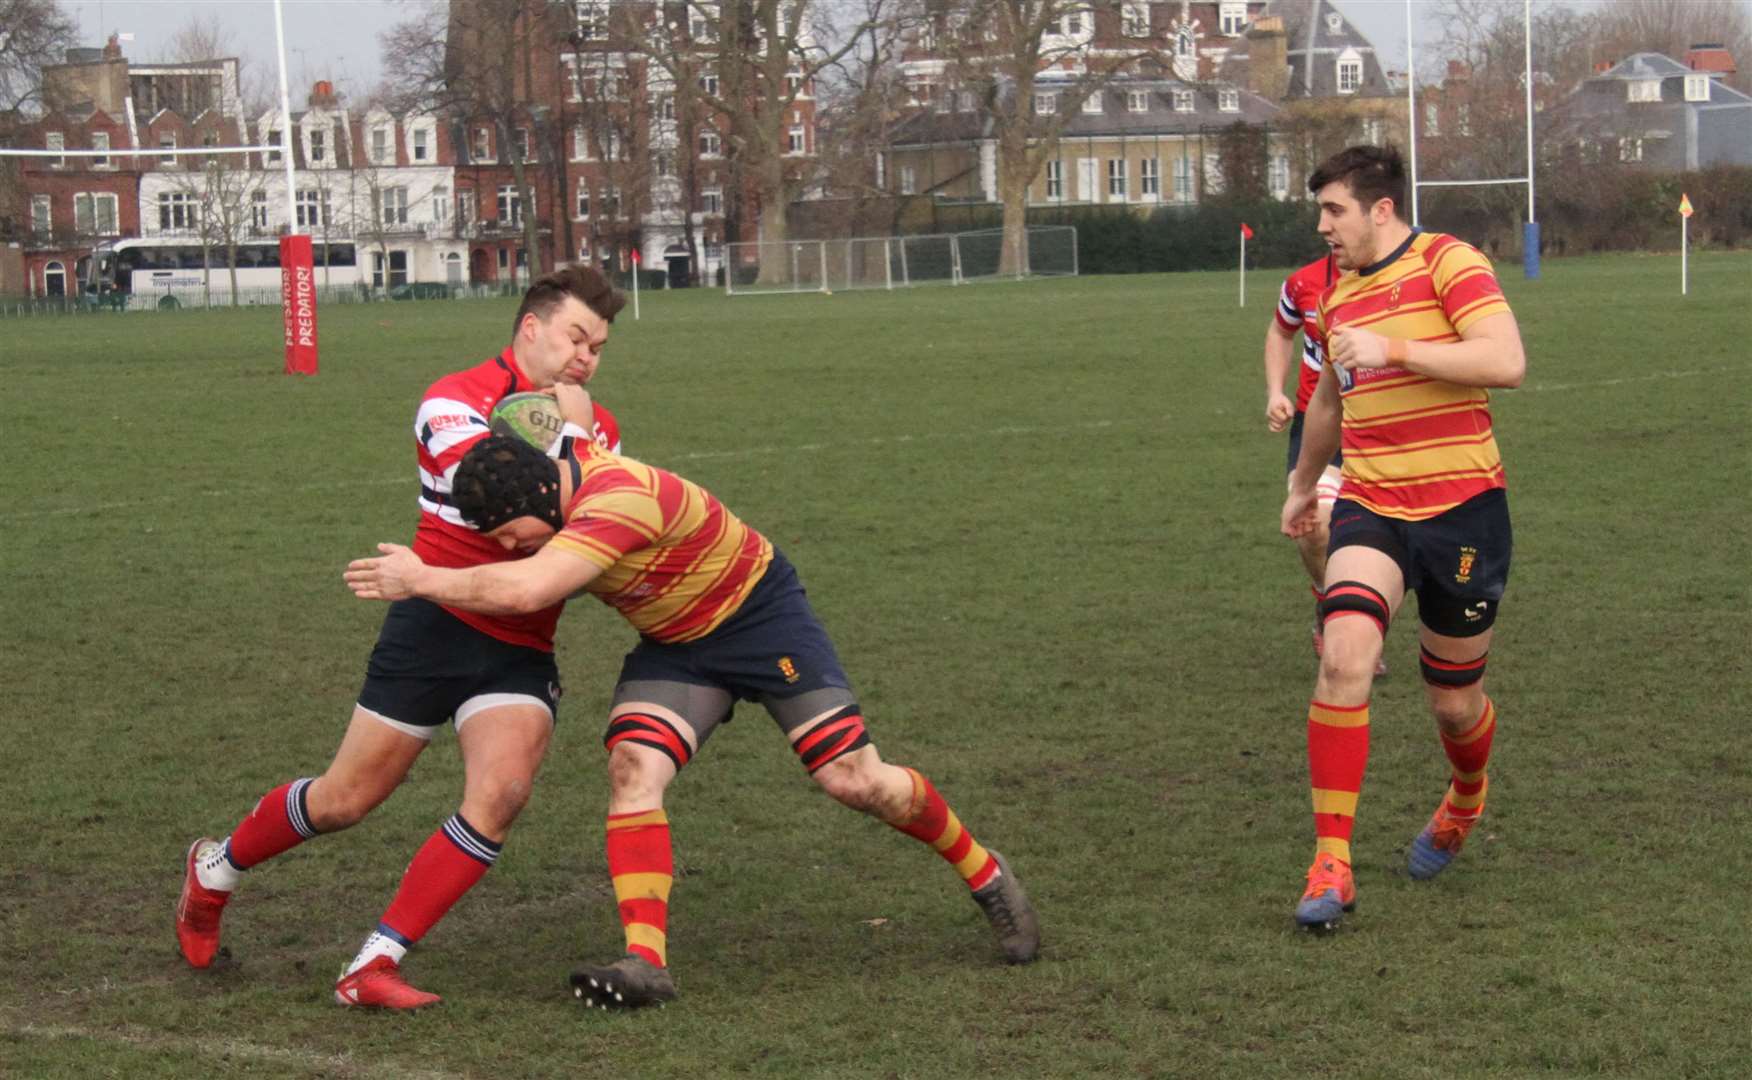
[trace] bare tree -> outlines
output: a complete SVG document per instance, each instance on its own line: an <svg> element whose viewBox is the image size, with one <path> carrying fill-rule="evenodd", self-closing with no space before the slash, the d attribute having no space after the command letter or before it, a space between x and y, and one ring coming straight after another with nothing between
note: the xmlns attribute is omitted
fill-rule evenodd
<svg viewBox="0 0 1752 1080"><path fill-rule="evenodd" d="M637 224L649 204L650 185L655 173L650 138L650 103L645 73L638 64L629 65L627 51L605 45L597 34L586 37L575 30L570 35L575 50L569 72L571 96L579 103L571 137L583 139L582 157L595 163L581 179L589 190L591 211L587 219L587 243L593 259L605 241L614 248L617 260L637 242Z"/></svg>
<svg viewBox="0 0 1752 1080"><path fill-rule="evenodd" d="M668 85L690 82L688 93L724 134L730 175L728 220L739 220L743 185L752 186L759 209L758 235L764 243L786 240L788 204L814 179L817 167L806 149L793 148L791 115L801 94L854 47L871 18L880 18L885 0L869 0L852 27L834 26L825 0L688 0L685 6L690 31L683 36L672 33L673 18L646 19L629 8L612 9L627 13L609 24L617 45L638 53L663 72ZM762 275L782 272L776 260L762 262Z"/></svg>
<svg viewBox="0 0 1752 1080"><path fill-rule="evenodd" d="M539 45L564 32L557 24L566 8L538 0L453 0L451 4L431 6L379 36L386 76L404 101L454 115L460 119L484 121L493 126L502 157L510 166L520 200L523 240L533 274L544 268L531 166L515 131L535 127L539 118L530 109L533 58ZM549 140L531 138L530 148L544 148Z"/></svg>
<svg viewBox="0 0 1752 1080"><path fill-rule="evenodd" d="M1003 245L999 273L1024 273L1028 265L1026 223L1027 192L1048 161L1056 157L1063 130L1087 100L1122 75L1159 69L1164 59L1160 46L1147 42L1099 50L1092 45L1095 34L1064 32L1073 21L1119 18L1118 5L1091 6L1086 0L952 0L932 4L920 21L938 51L949 58L948 76L958 87L972 89L996 136L998 197L1002 206ZM1052 109L1036 104L1036 77L1047 69L1060 69L1071 77L1052 81Z"/></svg>
<svg viewBox="0 0 1752 1080"><path fill-rule="evenodd" d="M1594 12L1593 58L1616 61L1638 51L1659 52L1681 61L1691 45L1702 43L1719 43L1727 48L1739 67L1737 73L1728 80L1740 90L1752 92L1752 6L1741 0L1614 0Z"/></svg>
<svg viewBox="0 0 1752 1080"><path fill-rule="evenodd" d="M43 66L59 62L66 48L76 45L77 26L56 0L0 0L0 114L29 109L40 101Z"/></svg>

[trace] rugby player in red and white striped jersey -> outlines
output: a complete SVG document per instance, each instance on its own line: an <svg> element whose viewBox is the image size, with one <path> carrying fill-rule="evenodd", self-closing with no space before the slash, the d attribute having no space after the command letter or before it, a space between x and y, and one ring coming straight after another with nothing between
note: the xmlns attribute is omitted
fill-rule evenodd
<svg viewBox="0 0 1752 1080"><path fill-rule="evenodd" d="M1266 420L1271 433L1288 429L1286 480L1293 475L1299 454L1307 404L1317 384L1322 364L1321 346L1315 328L1319 297L1336 279L1339 273L1330 254L1296 269L1285 281L1264 341L1264 369L1266 388ZM1322 649L1322 633L1318 609L1325 569L1328 521L1340 481L1341 456L1335 455L1318 480L1316 512L1312 528L1294 540L1310 581L1315 603L1313 639L1316 656ZM1284 394L1283 385L1295 357L1295 339L1299 332L1303 340L1294 401Z"/></svg>
<svg viewBox="0 0 1752 1080"><path fill-rule="evenodd" d="M395 790L440 725L453 723L466 774L461 804L415 854L391 903L333 990L339 1004L408 1009L433 1004L440 998L407 985L400 972L400 960L491 867L526 799L549 742L560 688L552 637L564 598L540 608L509 617L482 616L415 599L391 606L367 667L367 675L342 743L322 776L291 781L267 793L224 840L198 839L189 849L176 917L179 947L192 967L208 968L219 951L221 913L246 870L313 837L354 825ZM516 315L512 342L499 356L436 381L424 396L415 423L420 484L420 518L413 546L437 566L464 567L500 562L517 555L467 527L450 503L450 484L461 457L487 434L493 405L510 393L588 382L595 374L611 323L626 298L593 268L572 267L539 278L530 286ZM575 413L578 424L554 449L564 453L572 437L618 448L618 425L598 406L590 433L590 412Z"/></svg>

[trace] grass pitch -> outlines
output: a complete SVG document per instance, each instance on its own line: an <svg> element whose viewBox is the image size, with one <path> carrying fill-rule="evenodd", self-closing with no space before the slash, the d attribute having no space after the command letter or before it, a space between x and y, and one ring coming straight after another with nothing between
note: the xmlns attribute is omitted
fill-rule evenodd
<svg viewBox="0 0 1752 1080"><path fill-rule="evenodd" d="M275 311L0 321L6 468L0 482L5 857L0 867L0 1076L1236 1076L1738 1076L1750 1059L1746 815L1752 784L1747 561L1752 256L1700 255L1682 301L1675 258L1553 259L1537 284L1501 268L1531 356L1527 386L1495 399L1519 544L1488 678L1502 715L1487 819L1456 866L1432 885L1407 880L1400 852L1439 798L1447 769L1420 697L1411 617L1393 628L1356 835L1360 910L1330 939L1294 933L1289 916L1312 845L1302 735L1312 676L1306 590L1291 545L1276 534L1284 442L1264 431L1258 355L1278 276L1257 272L1238 311L1233 275L1127 277L821 298L649 292L617 324L595 392L621 416L628 452L702 482L789 552L840 648L885 756L930 774L978 837L1009 855L1040 907L1046 944L1039 964L1009 970L950 870L915 843L816 794L762 712L745 705L671 790L678 862L670 945L682 999L661 1013L587 1015L564 992L570 964L621 950L601 849L604 706L632 631L597 603L579 601L562 624L563 715L537 792L497 866L409 958L409 977L447 1002L417 1017L347 1013L331 1004L331 980L381 914L408 859L460 797L454 737L441 734L402 790L360 828L312 843L251 873L227 915L230 970L186 971L170 928L183 851L195 834L226 831L270 786L323 769L343 727L383 610L349 596L340 569L382 539L406 540L416 515L411 411L432 377L498 351L515 308L499 302L341 307L322 314L322 375L282 377Z"/></svg>

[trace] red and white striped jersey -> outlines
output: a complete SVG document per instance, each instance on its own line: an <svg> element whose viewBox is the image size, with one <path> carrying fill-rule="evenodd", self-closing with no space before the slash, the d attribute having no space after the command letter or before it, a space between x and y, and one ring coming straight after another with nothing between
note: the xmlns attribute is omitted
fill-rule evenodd
<svg viewBox="0 0 1752 1080"><path fill-rule="evenodd" d="M1279 328L1292 339L1299 329L1303 335L1302 363L1299 371L1295 407L1298 412L1305 411L1318 382L1323 356L1322 343L1316 331L1316 320L1320 295L1336 280L1337 272L1329 255L1297 269L1284 283L1275 317Z"/></svg>
<svg viewBox="0 0 1752 1080"><path fill-rule="evenodd" d="M515 557L492 539L469 527L448 500L455 469L467 451L490 431L488 419L495 405L509 394L535 389L516 363L508 346L500 355L471 368L444 376L427 389L414 421L420 492L420 516L412 548L428 565L461 568L503 561ZM508 643L551 651L562 604L524 616L492 616L445 607L450 613L481 632ZM610 411L594 403L597 444L615 453L620 451L619 425Z"/></svg>

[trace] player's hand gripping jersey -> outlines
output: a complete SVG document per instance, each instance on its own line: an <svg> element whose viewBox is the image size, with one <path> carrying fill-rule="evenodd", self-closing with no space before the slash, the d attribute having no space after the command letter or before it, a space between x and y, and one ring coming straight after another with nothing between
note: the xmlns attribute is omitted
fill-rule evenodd
<svg viewBox="0 0 1752 1080"><path fill-rule="evenodd" d="M588 560L604 570L584 588L623 615L644 636L666 644L693 641L710 633L741 606L774 558L769 540L743 523L706 490L674 474L588 445L574 449L583 474L566 512L566 525L549 544Z"/></svg>
<svg viewBox="0 0 1752 1080"><path fill-rule="evenodd" d="M1302 363L1299 369L1295 406L1297 412L1304 412L1318 382L1323 354L1319 336L1315 331L1320 296L1338 276L1329 254L1296 270L1283 284L1275 317L1279 328L1292 339L1298 330L1303 331Z"/></svg>
<svg viewBox="0 0 1752 1080"><path fill-rule="evenodd" d="M1434 517L1487 490L1505 487L1503 468L1493 434L1487 389L1443 382L1396 367L1350 371L1337 368L1342 402L1343 486L1340 495L1384 516L1410 521ZM1440 343L1461 341L1461 332L1485 317L1509 310L1488 260L1474 248L1447 234L1415 232L1401 248L1372 266L1338 279L1320 300L1318 330L1323 342L1338 328L1354 325L1391 338Z"/></svg>
<svg viewBox="0 0 1752 1080"><path fill-rule="evenodd" d="M420 484L420 517L412 548L428 565L462 568L516 558L496 541L468 527L448 500L457 463L476 442L489 433L488 419L496 403L512 393L536 390L517 366L508 347L503 353L472 368L444 376L427 389L414 423ZM457 619L504 642L552 651L553 635L563 604L524 616L489 616L446 607ZM603 449L620 450L618 422L604 406L595 404L596 442Z"/></svg>

